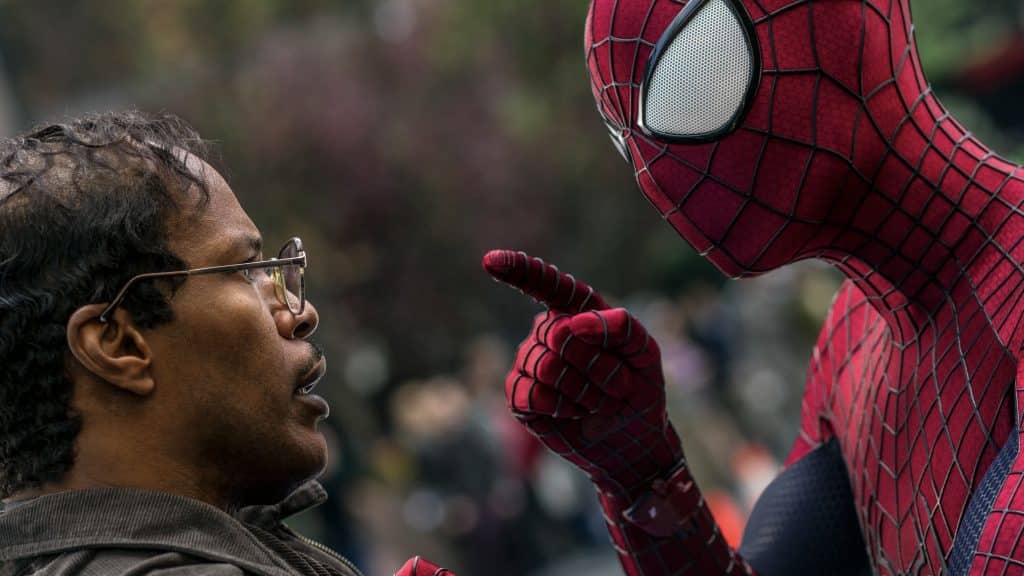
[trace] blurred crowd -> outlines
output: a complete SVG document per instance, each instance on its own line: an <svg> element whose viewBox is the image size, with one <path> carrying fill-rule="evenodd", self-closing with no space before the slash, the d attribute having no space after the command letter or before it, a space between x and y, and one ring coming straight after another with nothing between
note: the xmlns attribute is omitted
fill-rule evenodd
<svg viewBox="0 0 1024 576"><path fill-rule="evenodd" d="M752 502L777 471L797 433L800 396L811 348L840 277L824 264L804 263L746 282L728 282L684 244L642 199L595 113L583 65L582 28L587 2L438 0L229 0L142 0L69 3L58 0L0 0L0 133L10 135L39 122L88 111L134 107L178 113L219 145L220 167L270 244L298 234L310 249L309 294L321 313L320 341L329 355L329 375L321 389L333 407L324 429L331 443L331 462L323 477L332 500L294 521L295 526L354 559L369 574L389 574L412 554L423 554L467 576L619 574L592 488L583 476L546 452L506 412L503 395L504 376L538 306L486 277L479 260L489 248L515 248L545 258L588 282L641 318L661 345L672 415L695 473L728 539L737 543ZM1009 157L1024 157L1024 109L1017 103L1024 86L1024 11L1019 0L991 0L983 8L956 0L912 0L923 63L940 96L967 126Z"/></svg>

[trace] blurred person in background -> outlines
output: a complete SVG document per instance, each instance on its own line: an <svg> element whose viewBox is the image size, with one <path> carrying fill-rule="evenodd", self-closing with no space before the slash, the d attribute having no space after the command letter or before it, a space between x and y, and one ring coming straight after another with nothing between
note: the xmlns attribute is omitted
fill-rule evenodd
<svg viewBox="0 0 1024 576"><path fill-rule="evenodd" d="M315 307L305 300L306 249L299 238L288 240L274 258L264 257L262 236L220 174L207 163L208 149L195 131L173 116L126 112L91 116L46 126L0 143L0 495L5 503L0 517L0 560L4 574L169 574L358 575L358 569L343 557L287 528L281 520L325 501L327 493L314 479L325 467L328 454L318 423L328 416L328 404L312 392L327 370L323 352L309 341L320 321ZM446 573L416 557L398 572L403 575Z"/></svg>

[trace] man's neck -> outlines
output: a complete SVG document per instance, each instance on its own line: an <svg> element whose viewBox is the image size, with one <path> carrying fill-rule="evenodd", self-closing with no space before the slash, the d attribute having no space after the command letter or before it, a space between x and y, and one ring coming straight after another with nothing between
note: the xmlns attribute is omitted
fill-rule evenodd
<svg viewBox="0 0 1024 576"><path fill-rule="evenodd" d="M48 483L35 487L22 490L14 493L2 501L5 506L15 505L48 495L69 491L102 488L130 488L169 493L201 501L224 510L230 510L234 508L223 499L212 497L208 491L204 491L192 486L190 482L176 482L150 481L144 478L116 479L95 479L90 474L73 468L61 481Z"/></svg>
<svg viewBox="0 0 1024 576"><path fill-rule="evenodd" d="M60 492L99 488L131 488L169 493L201 501L224 510L232 510L235 506L229 496L231 492L214 478L205 477L196 471L196 467L183 465L179 460L172 457L173 451L167 448L157 449L144 443L127 445L122 443L113 446L107 439L120 436L89 426L83 426L76 443L76 454L75 465L58 480L22 490L11 495L3 502L23 500Z"/></svg>

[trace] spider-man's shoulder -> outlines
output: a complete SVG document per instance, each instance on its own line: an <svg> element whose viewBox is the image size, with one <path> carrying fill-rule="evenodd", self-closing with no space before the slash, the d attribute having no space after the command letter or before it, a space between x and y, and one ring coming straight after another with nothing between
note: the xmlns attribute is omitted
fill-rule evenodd
<svg viewBox="0 0 1024 576"><path fill-rule="evenodd" d="M869 340L880 335L886 328L883 318L871 304L867 295L852 281L846 280L841 285L834 298L819 335L812 362L821 360L820 356L828 356L832 359L842 359L854 354Z"/></svg>
<svg viewBox="0 0 1024 576"><path fill-rule="evenodd" d="M794 462L815 448L834 438L834 416L837 412L844 413L854 395L850 393L855 387L864 383L859 378L870 371L863 370L864 362L871 363L869 356L878 352L879 339L886 336L887 328L883 318L872 306L867 296L852 281L846 281L839 288L824 322L808 368L806 387L802 399L800 433L787 460L787 464Z"/></svg>

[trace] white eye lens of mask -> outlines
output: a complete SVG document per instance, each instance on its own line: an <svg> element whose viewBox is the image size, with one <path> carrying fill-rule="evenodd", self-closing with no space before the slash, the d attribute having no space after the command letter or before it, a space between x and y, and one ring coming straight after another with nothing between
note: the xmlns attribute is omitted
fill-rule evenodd
<svg viewBox="0 0 1024 576"><path fill-rule="evenodd" d="M643 89L641 117L642 128L651 135L672 140L709 139L731 130L751 98L756 82L755 73L759 73L759 57L751 41L752 30L744 25L730 0L691 0L692 6L688 5L669 29L652 56L653 69L649 68Z"/></svg>

